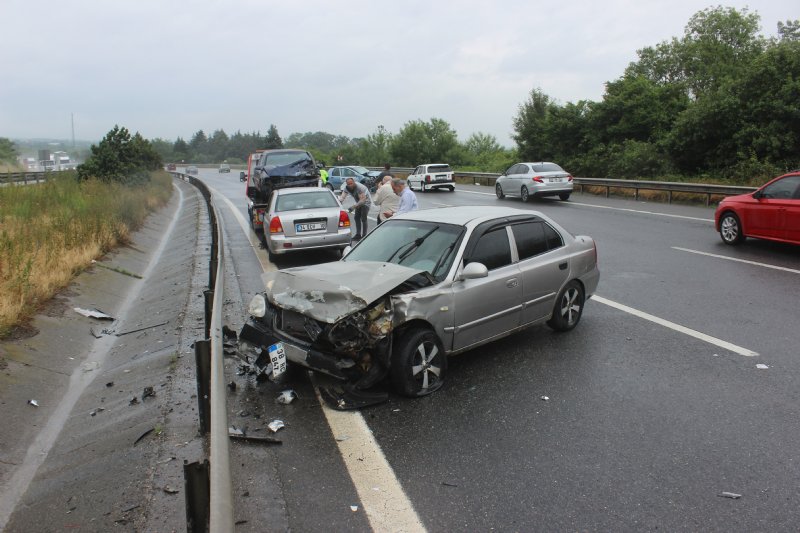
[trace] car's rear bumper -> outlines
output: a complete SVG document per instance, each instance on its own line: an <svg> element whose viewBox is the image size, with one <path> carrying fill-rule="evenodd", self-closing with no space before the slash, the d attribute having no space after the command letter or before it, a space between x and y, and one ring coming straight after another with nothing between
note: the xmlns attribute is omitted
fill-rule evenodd
<svg viewBox="0 0 800 533"><path fill-rule="evenodd" d="M283 234L267 234L266 239L267 245L272 253L278 255L300 250L306 250L326 248L343 248L351 243L351 231L349 227L345 229L340 229L337 233L313 234L298 236L287 236Z"/></svg>

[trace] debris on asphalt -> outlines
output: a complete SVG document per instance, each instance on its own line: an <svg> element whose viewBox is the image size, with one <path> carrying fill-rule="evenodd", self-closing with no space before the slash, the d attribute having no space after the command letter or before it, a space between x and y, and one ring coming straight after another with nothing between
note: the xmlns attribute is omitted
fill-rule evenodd
<svg viewBox="0 0 800 533"><path fill-rule="evenodd" d="M81 365L83 372L87 373L96 370L100 368L100 363L97 361L86 361Z"/></svg>
<svg viewBox="0 0 800 533"><path fill-rule="evenodd" d="M89 330L91 335L95 338L98 339L102 338L102 335L100 335L96 334L93 328L90 328Z"/></svg>
<svg viewBox="0 0 800 533"><path fill-rule="evenodd" d="M285 390L280 393L276 400L277 403L281 404L286 405L290 404L293 400L297 398L297 395L294 390L288 389L290 390Z"/></svg>
<svg viewBox="0 0 800 533"><path fill-rule="evenodd" d="M244 436L244 431L234 426L230 426L228 430L228 435L231 436Z"/></svg>
<svg viewBox="0 0 800 533"><path fill-rule="evenodd" d="M351 437L348 435L341 435L343 436L336 437L335 441L336 440L338 442L343 442L349 440Z"/></svg>
<svg viewBox="0 0 800 533"><path fill-rule="evenodd" d="M162 490L166 493L169 494L178 494L179 492L179 490L171 487L167 485L168 486L164 486Z"/></svg>
<svg viewBox="0 0 800 533"><path fill-rule="evenodd" d="M443 486L452 487L458 487L458 485L453 483L445 482L444 481L441 483Z"/></svg>
<svg viewBox="0 0 800 533"><path fill-rule="evenodd" d="M104 408L101 407L93 409L89 414L93 417L97 415L96 414L100 412L105 411L105 408Z"/></svg>
<svg viewBox="0 0 800 533"><path fill-rule="evenodd" d="M114 386L114 382L112 381L106 383L106 387L110 387L109 388Z"/></svg>
<svg viewBox="0 0 800 533"><path fill-rule="evenodd" d="M227 325L223 325L222 329L222 333L223 337L227 340L231 340L236 341L238 338L236 331L231 329Z"/></svg>
<svg viewBox="0 0 800 533"><path fill-rule="evenodd" d="M230 381L232 382L228 383L228 388L232 391L236 391L237 386L235 382L234 381Z"/></svg>
<svg viewBox="0 0 800 533"><path fill-rule="evenodd" d="M265 444L282 444L281 440L273 437L267 436L236 435L229 433L230 439L239 441L256 443Z"/></svg>
<svg viewBox="0 0 800 533"><path fill-rule="evenodd" d="M548 401L551 399L547 396L541 396L540 399L544 401Z"/></svg>
<svg viewBox="0 0 800 533"><path fill-rule="evenodd" d="M764 364L757 364L756 367L758 369L768 369L769 367L768 365Z"/></svg>
<svg viewBox="0 0 800 533"><path fill-rule="evenodd" d="M120 333L114 334L118 337L119 337L130 334L139 332L157 327L163 326L169 324L169 320L161 323L132 330Z"/></svg>
<svg viewBox="0 0 800 533"><path fill-rule="evenodd" d="M350 508L352 512L357 512L358 510L358 506L356 505L351 505Z"/></svg>
<svg viewBox="0 0 800 533"><path fill-rule="evenodd" d="M27 403L32 406L37 407L39 407L39 405L38 401L34 399L30 399Z"/></svg>
<svg viewBox="0 0 800 533"><path fill-rule="evenodd" d="M734 499L740 499L742 494L738 494L730 492L723 492L717 496L727 498Z"/></svg>
<svg viewBox="0 0 800 533"><path fill-rule="evenodd" d="M90 318L94 318L100 320L106 320L111 321L115 320L115 318L97 309L86 309L75 307L73 310L82 315Z"/></svg>
<svg viewBox="0 0 800 533"><path fill-rule="evenodd" d="M277 419L275 420L274 420L268 424L268 428L274 433L275 433L279 430L285 427L284 421Z"/></svg>
<svg viewBox="0 0 800 533"><path fill-rule="evenodd" d="M155 387L149 386L148 386L143 389L142 397L142 401L143 400L149 397L155 397L156 395L154 388Z"/></svg>
<svg viewBox="0 0 800 533"><path fill-rule="evenodd" d="M154 432L155 428L150 428L137 438L134 443L133 446L135 446L142 440L149 435Z"/></svg>
<svg viewBox="0 0 800 533"><path fill-rule="evenodd" d="M138 397L134 396L129 402L129 405L135 405L139 404L139 402Z"/></svg>

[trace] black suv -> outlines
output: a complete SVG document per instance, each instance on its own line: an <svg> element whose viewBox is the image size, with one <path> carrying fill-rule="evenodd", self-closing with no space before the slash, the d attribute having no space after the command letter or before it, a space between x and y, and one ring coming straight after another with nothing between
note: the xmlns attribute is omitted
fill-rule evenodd
<svg viewBox="0 0 800 533"><path fill-rule="evenodd" d="M252 187L248 185L247 195L257 203L265 203L269 201L270 194L274 189L289 187L317 186L320 178L318 167L312 155L305 150L291 149L275 149L262 152L255 168L252 183Z"/></svg>

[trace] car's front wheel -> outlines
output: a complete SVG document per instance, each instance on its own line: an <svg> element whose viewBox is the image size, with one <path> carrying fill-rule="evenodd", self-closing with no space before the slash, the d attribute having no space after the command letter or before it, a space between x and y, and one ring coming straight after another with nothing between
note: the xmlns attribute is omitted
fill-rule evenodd
<svg viewBox="0 0 800 533"><path fill-rule="evenodd" d="M437 390L442 386L445 375L447 362L444 350L437 336L431 330L416 328L405 332L395 345L392 356L390 375L393 386L398 393L411 397L417 397L429 394Z"/></svg>
<svg viewBox="0 0 800 533"><path fill-rule="evenodd" d="M559 193L559 197L562 201L566 201L569 199L570 195L570 193L561 193L560 195Z"/></svg>
<svg viewBox="0 0 800 533"><path fill-rule="evenodd" d="M741 243L745 237L741 229L741 225L738 217L733 212L725 212L720 219L720 235L723 242L729 245L735 245Z"/></svg>
<svg viewBox="0 0 800 533"><path fill-rule="evenodd" d="M522 186L521 191L521 199L524 203L529 201L529 192L526 186Z"/></svg>
<svg viewBox="0 0 800 533"><path fill-rule="evenodd" d="M498 199L503 199L505 196L502 189L501 185L497 182L495 188L496 195Z"/></svg>
<svg viewBox="0 0 800 533"><path fill-rule="evenodd" d="M557 331L568 331L574 328L578 323L581 317L584 304L584 293L582 285L573 279L562 289L557 298L551 319L546 323L553 329Z"/></svg>

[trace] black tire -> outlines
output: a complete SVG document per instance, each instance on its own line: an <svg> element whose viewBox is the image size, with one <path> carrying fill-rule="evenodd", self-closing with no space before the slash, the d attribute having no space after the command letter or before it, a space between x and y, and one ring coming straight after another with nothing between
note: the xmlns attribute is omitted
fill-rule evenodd
<svg viewBox="0 0 800 533"><path fill-rule="evenodd" d="M725 244L732 245L737 245L744 241L745 237L742 230L740 221L736 214L729 212L725 212L720 218L720 237Z"/></svg>
<svg viewBox="0 0 800 533"><path fill-rule="evenodd" d="M505 194L503 193L501 185L497 182L495 188L496 195L498 199L502 199L505 198Z"/></svg>
<svg viewBox="0 0 800 533"><path fill-rule="evenodd" d="M528 202L529 200L529 194L528 190L526 186L522 186L521 189L521 198L522 202Z"/></svg>
<svg viewBox="0 0 800 533"><path fill-rule="evenodd" d="M274 264L277 264L278 260L278 255L273 253L269 248L270 247L266 246L267 253L269 261Z"/></svg>
<svg viewBox="0 0 800 533"><path fill-rule="evenodd" d="M449 188L448 186L449 191L451 192L455 192L455 188L454 186L450 186Z"/></svg>
<svg viewBox="0 0 800 533"><path fill-rule="evenodd" d="M570 193L561 193L560 195L559 193L559 198L563 201L567 201L570 197Z"/></svg>
<svg viewBox="0 0 800 533"><path fill-rule="evenodd" d="M572 280L566 284L557 297L552 316L547 323L554 331L568 331L574 328L580 320L584 305L584 291L582 286L579 282Z"/></svg>
<svg viewBox="0 0 800 533"><path fill-rule="evenodd" d="M398 393L410 397L425 396L439 389L443 384L446 372L447 360L444 350L437 336L429 329L415 328L405 332L396 343L393 350L390 373L390 378L393 386Z"/></svg>

